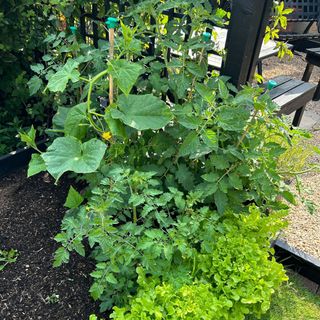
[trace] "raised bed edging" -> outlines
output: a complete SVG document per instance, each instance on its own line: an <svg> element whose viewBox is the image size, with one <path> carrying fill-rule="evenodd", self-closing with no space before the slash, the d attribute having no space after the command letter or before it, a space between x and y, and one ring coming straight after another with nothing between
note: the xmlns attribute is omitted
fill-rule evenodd
<svg viewBox="0 0 320 320"><path fill-rule="evenodd" d="M0 157L0 178L5 176L17 169L27 166L31 158L31 155L36 151L31 148L25 147L26 148L19 149L8 154ZM38 142L37 145L40 150L43 150L45 147L45 143L47 142L47 138Z"/></svg>
<svg viewBox="0 0 320 320"><path fill-rule="evenodd" d="M273 244L278 262L282 263L285 266L295 271L301 275L316 283L320 286L320 260L308 254L301 250L289 245L287 242L281 239L277 239Z"/></svg>

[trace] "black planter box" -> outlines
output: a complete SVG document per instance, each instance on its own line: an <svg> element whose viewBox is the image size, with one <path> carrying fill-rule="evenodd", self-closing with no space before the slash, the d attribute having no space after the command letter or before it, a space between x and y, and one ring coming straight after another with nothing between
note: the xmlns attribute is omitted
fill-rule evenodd
<svg viewBox="0 0 320 320"><path fill-rule="evenodd" d="M17 169L27 166L31 158L31 156L35 151L31 148L26 148L28 147L21 149L19 149L8 154L0 157L0 177L6 176L7 175ZM40 150L46 149L45 148L45 142L48 140L41 140L37 145Z"/></svg>
<svg viewBox="0 0 320 320"><path fill-rule="evenodd" d="M290 245L283 240L277 239L274 243L274 247L277 259L280 263L312 281L320 285L320 260Z"/></svg>

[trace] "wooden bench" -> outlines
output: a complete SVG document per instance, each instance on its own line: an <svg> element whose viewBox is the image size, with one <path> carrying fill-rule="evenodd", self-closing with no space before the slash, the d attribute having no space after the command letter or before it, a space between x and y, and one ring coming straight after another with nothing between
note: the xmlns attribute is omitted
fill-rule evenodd
<svg viewBox="0 0 320 320"><path fill-rule="evenodd" d="M314 84L303 81L286 76L280 76L273 79L277 84L271 91L270 89L270 95L272 99L280 108L278 115L282 115L283 114L288 115L300 109L305 106L308 102L312 100L317 86ZM300 125L302 114L300 114L299 117L294 117L292 125L296 127Z"/></svg>

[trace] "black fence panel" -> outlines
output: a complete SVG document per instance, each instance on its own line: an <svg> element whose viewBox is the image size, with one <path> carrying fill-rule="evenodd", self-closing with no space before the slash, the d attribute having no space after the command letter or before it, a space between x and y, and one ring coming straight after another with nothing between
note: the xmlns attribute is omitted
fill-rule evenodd
<svg viewBox="0 0 320 320"><path fill-rule="evenodd" d="M285 7L294 9L293 13L288 16L289 20L299 20L310 21L319 19L320 13L320 0L285 0Z"/></svg>

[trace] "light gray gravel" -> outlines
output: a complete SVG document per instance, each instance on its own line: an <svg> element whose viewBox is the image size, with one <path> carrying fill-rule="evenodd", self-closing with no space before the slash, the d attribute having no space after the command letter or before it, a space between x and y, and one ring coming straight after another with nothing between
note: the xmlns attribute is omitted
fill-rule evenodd
<svg viewBox="0 0 320 320"><path fill-rule="evenodd" d="M309 201L313 202L316 208L314 213L310 214L306 207L306 205L299 200L297 206L292 206L288 217L287 217L289 224L288 228L284 230L283 239L289 244L320 260L320 182L320 172L313 172L301 176L302 188L302 196L306 198ZM316 132L310 143L316 146L320 147L320 132ZM316 155L310 159L312 163L320 163L320 156ZM295 185L292 185L292 190L295 191Z"/></svg>
<svg viewBox="0 0 320 320"><path fill-rule="evenodd" d="M288 217L289 225L282 236L287 243L319 259L320 259L320 173L309 173L301 176L301 179L305 197L310 201L314 202L316 206L315 214L311 215L306 208L305 204L298 200L298 206L293 206ZM264 61L263 66L264 74L265 79L270 79L277 76L284 75L288 75L301 80L306 66L305 55L300 53L291 60L287 60L280 61L277 57L273 57ZM302 121L302 128L304 120L306 122L316 118L316 123L312 129L320 128L320 101L317 102L313 101L307 104L305 116ZM317 84L320 78L320 68L315 67L311 76L310 82ZM320 131L314 131L314 137L310 140L310 144L320 147ZM320 163L320 156L315 155L309 160L314 163ZM291 189L295 189L294 184Z"/></svg>

